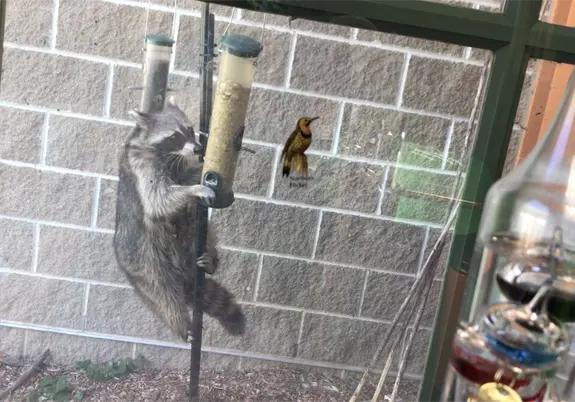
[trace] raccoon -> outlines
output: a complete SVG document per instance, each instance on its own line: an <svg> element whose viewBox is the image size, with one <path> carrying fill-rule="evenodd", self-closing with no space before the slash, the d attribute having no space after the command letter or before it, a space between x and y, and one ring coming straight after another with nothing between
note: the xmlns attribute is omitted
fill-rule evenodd
<svg viewBox="0 0 575 402"><path fill-rule="evenodd" d="M191 123L172 97L167 101L163 112L146 114L135 110L129 113L136 120L136 126L128 136L119 155L119 179L116 206L116 225L113 243L118 265L143 301L174 333L186 342L191 342L191 321L188 308L193 307L193 293L196 261L207 273L214 274L219 264L215 235L212 228L208 227L206 252L198 258L195 249L197 200L204 199L209 205L216 195L211 188L199 184L203 165L196 155L201 148ZM219 321L226 331L233 335L242 335L245 329L245 317L234 297L228 290L209 277L205 279L204 300L204 311Z"/></svg>

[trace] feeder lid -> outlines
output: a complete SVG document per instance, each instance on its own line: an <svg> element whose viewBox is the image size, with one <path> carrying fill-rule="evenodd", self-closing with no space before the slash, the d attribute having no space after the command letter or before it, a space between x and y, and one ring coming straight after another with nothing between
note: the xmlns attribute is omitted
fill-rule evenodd
<svg viewBox="0 0 575 402"><path fill-rule="evenodd" d="M250 58L257 57L262 50L262 46L260 42L254 39L244 35L227 35L224 39L222 45L223 49L227 49L229 53L235 56L245 58Z"/></svg>
<svg viewBox="0 0 575 402"><path fill-rule="evenodd" d="M174 45L175 41L171 38L166 36L160 35L149 35L145 37L146 44L147 43L148 43L159 46L163 46L170 47Z"/></svg>

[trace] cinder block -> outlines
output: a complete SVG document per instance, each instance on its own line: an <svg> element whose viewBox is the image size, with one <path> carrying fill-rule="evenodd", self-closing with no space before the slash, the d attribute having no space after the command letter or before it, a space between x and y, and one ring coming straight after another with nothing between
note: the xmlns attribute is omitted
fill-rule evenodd
<svg viewBox="0 0 575 402"><path fill-rule="evenodd" d="M115 229L115 222L117 186L118 182L111 180L101 179L99 206L97 221L97 226L101 228L110 229Z"/></svg>
<svg viewBox="0 0 575 402"><path fill-rule="evenodd" d="M301 313L296 311L281 310L272 308L256 306L243 306L243 310L246 316L246 331L244 335L237 337L227 334L216 321L207 315L204 319L204 333L205 345L209 346L275 355L295 357L299 330L301 319Z"/></svg>
<svg viewBox="0 0 575 402"><path fill-rule="evenodd" d="M142 7L136 7L121 5L105 2L96 2L89 0L61 0L59 12L57 47L66 50L79 53L88 54L141 63L143 59L142 49L144 45L144 37L146 33L146 18L147 10ZM173 14L150 9L148 22L147 33L171 36Z"/></svg>
<svg viewBox="0 0 575 402"><path fill-rule="evenodd" d="M401 73L405 58L404 53L383 50L370 47L329 41L308 37L298 37L291 77L290 87L337 96L371 101L386 104L394 104L398 93Z"/></svg>
<svg viewBox="0 0 575 402"><path fill-rule="evenodd" d="M255 290L256 278L259 262L259 255L254 253L244 252L219 248L219 256L220 260L218 269L212 277L233 293L237 300L244 301L251 301Z"/></svg>
<svg viewBox="0 0 575 402"><path fill-rule="evenodd" d="M5 32L5 41L32 46L45 47L49 46L50 42L52 19L52 3L44 0L19 0L7 2L7 10Z"/></svg>
<svg viewBox="0 0 575 402"><path fill-rule="evenodd" d="M34 225L30 223L1 219L0 222L0 236L3 240L0 243L0 267L12 269L19 269L28 271L32 269L32 264L34 241Z"/></svg>
<svg viewBox="0 0 575 402"><path fill-rule="evenodd" d="M40 238L38 262L38 272L54 275L124 284L128 283L123 274L118 267L115 259L112 241L113 236L108 234L54 227L42 226L40 232Z"/></svg>
<svg viewBox="0 0 575 402"><path fill-rule="evenodd" d="M313 135L310 149L330 150L337 123L340 105L335 102L319 98L267 89L253 88L250 95L250 101L247 112L245 137L250 139L275 143L283 146L297 125L298 119L302 117L321 117L313 122L311 127Z"/></svg>
<svg viewBox="0 0 575 402"><path fill-rule="evenodd" d="M141 344L137 344L136 351L136 356L143 356L149 363L154 368L162 369L189 370L191 357L189 349L182 349L156 346ZM201 370L238 370L241 358L239 357L209 352L202 352L201 357Z"/></svg>
<svg viewBox="0 0 575 402"><path fill-rule="evenodd" d="M409 145L417 149L418 153L435 154L441 155L443 151L449 130L450 121L446 119L365 106L348 104L345 108L343 121L341 129L338 152L347 155L352 155L394 162L398 162L400 156L405 160L405 146ZM441 168L441 158L428 158L420 157L407 161L411 165L432 168ZM403 155L398 153L404 149Z"/></svg>
<svg viewBox="0 0 575 402"><path fill-rule="evenodd" d="M37 170L32 168L26 168L4 165L0 165L0 214L36 219L86 225L90 223L95 179L86 177Z"/></svg>
<svg viewBox="0 0 575 402"><path fill-rule="evenodd" d="M72 282L6 273L0 273L0 313L0 317L7 320L75 329L81 329L83 320L82 313L85 290L85 284Z"/></svg>
<svg viewBox="0 0 575 402"><path fill-rule="evenodd" d="M61 365L72 367L77 363L84 360L90 360L95 363L104 363L113 360L118 360L132 357L133 344L132 343L77 336L48 332L28 330L28 335L26 347L27 355L31 357L37 356L44 352L46 349L50 349L50 362Z"/></svg>
<svg viewBox="0 0 575 402"><path fill-rule="evenodd" d="M52 116L50 120L48 139L48 144L46 164L67 168L111 175L118 175L118 152L121 147L131 128L126 126L58 116Z"/></svg>
<svg viewBox="0 0 575 402"><path fill-rule="evenodd" d="M268 303L284 305L343 314L354 315L358 312L365 274L363 270L316 263L311 263L290 259L264 256L257 301Z"/></svg>
<svg viewBox="0 0 575 402"><path fill-rule="evenodd" d="M35 105L60 110L100 115L103 111L104 96L108 67L104 64L72 58L10 48L5 48L3 58L3 73L0 94L0 99L18 103Z"/></svg>
<svg viewBox="0 0 575 402"><path fill-rule="evenodd" d="M316 254L316 258L333 262L357 265L362 267L412 273L416 272L420 252L424 236L424 228L396 222L328 212L324 211Z"/></svg>
<svg viewBox="0 0 575 402"><path fill-rule="evenodd" d="M40 113L26 111L4 107L0 107L0 131L3 135L0 136L0 158L25 162L34 163L39 162L41 143L41 135L44 122L44 115Z"/></svg>
<svg viewBox="0 0 575 402"><path fill-rule="evenodd" d="M296 182L290 178L281 176L283 164L281 160L277 168L273 197L276 198L313 205L345 209L363 212L372 213L376 210L377 204L381 193L380 189L383 179L385 169L380 166L347 161L333 157L328 157L308 155L308 170L311 180L307 181L307 187L295 187L301 182Z"/></svg>
<svg viewBox="0 0 575 402"><path fill-rule="evenodd" d="M464 117L469 117L476 97L478 85L482 71L482 67L462 63L411 56L403 97L402 105L409 108Z"/></svg>
<svg viewBox="0 0 575 402"><path fill-rule="evenodd" d="M232 206L222 210L213 210L212 221L218 232L221 245L240 247L264 251L276 252L304 256L311 256L315 231L319 212L306 208L287 206L241 199L236 199Z"/></svg>

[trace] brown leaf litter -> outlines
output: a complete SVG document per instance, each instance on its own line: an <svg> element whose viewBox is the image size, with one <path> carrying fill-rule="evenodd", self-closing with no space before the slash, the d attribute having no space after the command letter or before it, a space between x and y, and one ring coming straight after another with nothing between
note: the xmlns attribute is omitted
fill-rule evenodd
<svg viewBox="0 0 575 402"><path fill-rule="evenodd" d="M220 371L206 370L202 372L200 385L202 402L347 402L358 384L359 377L348 376L344 378L315 371L303 371L286 368L277 369L230 371ZM50 365L42 368L30 378L5 401L14 402L26 401L27 396L34 390L45 376L66 377L72 390L84 392L83 401L94 402L149 402L170 401L185 402L189 400L187 393L189 372L146 368L121 379L114 379L101 383L92 381L81 371ZM16 381L29 365L15 366L0 363L0 392ZM408 402L417 401L418 382L405 379L401 384L399 394L399 401ZM378 378L373 375L364 388L359 401L371 401ZM391 394L394 379L389 379L380 395L379 401L385 401L385 395Z"/></svg>

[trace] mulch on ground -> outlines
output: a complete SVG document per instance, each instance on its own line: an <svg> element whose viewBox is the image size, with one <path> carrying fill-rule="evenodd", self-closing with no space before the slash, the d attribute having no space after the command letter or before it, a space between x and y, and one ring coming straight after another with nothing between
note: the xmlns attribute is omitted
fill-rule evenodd
<svg viewBox="0 0 575 402"><path fill-rule="evenodd" d="M269 370L223 371L203 371L201 382L201 402L232 402L236 401L259 402L347 402L358 384L358 378L342 378L312 371L303 371L284 368ZM125 377L101 382L92 381L82 370L73 370L52 365L42 367L5 401L26 401L28 395L37 388L41 380L47 376L67 378L70 389L83 392L82 401L97 402L130 402L187 401L188 372L184 371L161 370L150 368L144 368ZM0 392L16 381L29 365L14 366L0 363ZM400 385L399 400L405 402L416 401L418 383L406 380ZM367 383L363 390L360 401L371 401L375 387L375 383ZM389 400L384 396L391 394L393 379L384 388L380 395L379 401Z"/></svg>

